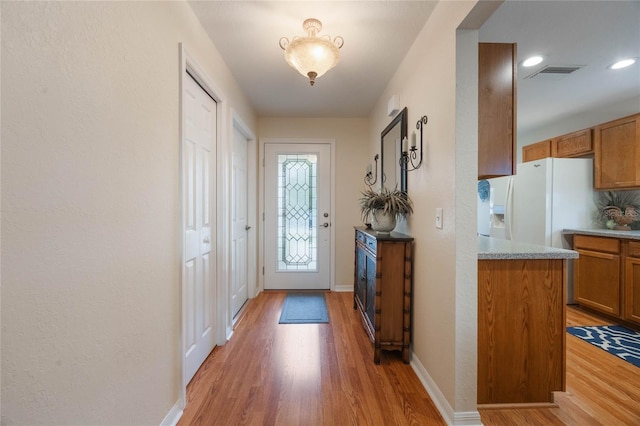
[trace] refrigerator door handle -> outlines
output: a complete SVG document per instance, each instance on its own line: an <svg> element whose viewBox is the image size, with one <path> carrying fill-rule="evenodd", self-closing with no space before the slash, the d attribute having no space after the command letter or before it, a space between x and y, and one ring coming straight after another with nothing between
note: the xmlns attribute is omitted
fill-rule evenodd
<svg viewBox="0 0 640 426"><path fill-rule="evenodd" d="M513 178L508 179L506 196L505 203L505 236L506 240L512 240L512 228L513 216L512 218L513 210Z"/></svg>

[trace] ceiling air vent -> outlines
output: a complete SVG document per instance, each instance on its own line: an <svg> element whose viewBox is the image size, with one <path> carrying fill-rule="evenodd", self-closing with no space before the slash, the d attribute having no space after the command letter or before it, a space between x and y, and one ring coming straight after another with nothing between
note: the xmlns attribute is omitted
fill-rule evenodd
<svg viewBox="0 0 640 426"><path fill-rule="evenodd" d="M572 73L582 68L584 66L547 66L529 75L524 79L530 79L536 77L543 77L553 79L558 79L563 78Z"/></svg>

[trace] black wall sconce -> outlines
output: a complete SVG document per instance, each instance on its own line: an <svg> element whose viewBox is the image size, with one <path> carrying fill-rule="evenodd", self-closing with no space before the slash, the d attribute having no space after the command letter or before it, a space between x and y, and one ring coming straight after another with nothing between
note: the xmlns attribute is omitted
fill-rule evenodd
<svg viewBox="0 0 640 426"><path fill-rule="evenodd" d="M371 168L371 164L369 164L367 168L367 172L365 176L364 181L367 186L371 186L375 184L377 181L377 174L378 164L379 154L376 154L374 158L375 164L375 176L373 173Z"/></svg>
<svg viewBox="0 0 640 426"><path fill-rule="evenodd" d="M412 138L410 146L408 146L407 136L402 140L402 154L400 160L400 165L408 171L412 171L417 169L421 166L423 158L423 126L427 124L429 118L425 115L417 122L416 129L420 131L419 162L415 163L418 158L416 142L416 133L412 132Z"/></svg>

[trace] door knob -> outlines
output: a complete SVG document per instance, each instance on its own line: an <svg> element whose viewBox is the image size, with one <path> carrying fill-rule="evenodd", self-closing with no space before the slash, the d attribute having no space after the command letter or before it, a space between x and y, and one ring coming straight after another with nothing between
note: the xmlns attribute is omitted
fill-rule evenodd
<svg viewBox="0 0 640 426"><path fill-rule="evenodd" d="M326 222L321 225L322 226L326 228L329 227L329 223L326 223Z"/></svg>
<svg viewBox="0 0 640 426"><path fill-rule="evenodd" d="M245 226L245 230L247 230L251 229L251 226L247 225Z"/></svg>

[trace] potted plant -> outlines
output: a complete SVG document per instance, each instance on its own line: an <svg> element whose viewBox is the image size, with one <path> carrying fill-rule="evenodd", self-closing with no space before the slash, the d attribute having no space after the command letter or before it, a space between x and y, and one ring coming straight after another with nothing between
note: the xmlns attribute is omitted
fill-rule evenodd
<svg viewBox="0 0 640 426"><path fill-rule="evenodd" d="M605 224L606 228L620 230L631 230L631 224L639 219L640 207L640 192L636 191L608 191L599 193L597 205L598 209L597 216L598 221Z"/></svg>
<svg viewBox="0 0 640 426"><path fill-rule="evenodd" d="M379 191L375 191L369 188L363 192L360 201L361 212L363 221L367 224L369 217L371 221L372 229L381 233L388 233L394 229L398 217L404 218L413 212L413 205L406 192L401 191L396 188L392 190L383 187Z"/></svg>

